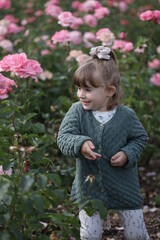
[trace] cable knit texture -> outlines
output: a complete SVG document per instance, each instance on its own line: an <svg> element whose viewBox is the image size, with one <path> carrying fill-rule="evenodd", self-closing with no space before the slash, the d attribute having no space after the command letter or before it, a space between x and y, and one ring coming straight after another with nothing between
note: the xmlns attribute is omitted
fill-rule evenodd
<svg viewBox="0 0 160 240"><path fill-rule="evenodd" d="M72 105L62 122L59 130L57 142L62 153L68 156L76 157L76 175L72 186L71 199L78 202L88 197L94 199L99 199L103 201L108 209L117 209L121 210L128 209L140 209L142 206L143 199L140 193L139 183L137 169L137 162L141 153L145 146L148 139L147 134L142 125L139 121L134 111L126 106L121 105L117 107L117 111L111 120L102 125L94 117L92 111L88 111L84 110L80 102L77 102ZM95 152L99 152L102 156L100 159L94 160L89 160L82 156L80 152L81 146L87 140L91 140L95 146ZM126 165L122 167L115 167L111 166L110 161L111 157L119 151L124 151L128 157L128 161ZM85 181L88 175L93 174L95 178L90 188L89 181Z"/></svg>

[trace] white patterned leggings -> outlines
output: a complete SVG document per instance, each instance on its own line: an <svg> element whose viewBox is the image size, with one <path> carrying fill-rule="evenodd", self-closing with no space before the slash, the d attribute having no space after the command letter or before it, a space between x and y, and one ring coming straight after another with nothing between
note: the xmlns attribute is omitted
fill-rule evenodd
<svg viewBox="0 0 160 240"><path fill-rule="evenodd" d="M150 239L145 226L143 215L143 213L141 209L137 209L139 210L124 210L116 211L124 228L124 234L126 239L129 240L148 240ZM81 210L79 213L79 218L81 223L80 234L81 240L100 240L102 239L103 229L103 221L100 217L99 212L95 213L92 217L88 216L85 210Z"/></svg>

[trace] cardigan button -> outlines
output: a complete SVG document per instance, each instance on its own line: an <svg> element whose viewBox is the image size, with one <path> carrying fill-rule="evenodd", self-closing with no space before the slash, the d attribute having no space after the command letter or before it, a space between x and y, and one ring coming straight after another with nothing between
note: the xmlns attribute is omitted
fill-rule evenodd
<svg viewBox="0 0 160 240"><path fill-rule="evenodd" d="M101 153L101 149L98 149L98 153Z"/></svg>
<svg viewBox="0 0 160 240"><path fill-rule="evenodd" d="M104 189L102 187L101 192L104 192Z"/></svg>

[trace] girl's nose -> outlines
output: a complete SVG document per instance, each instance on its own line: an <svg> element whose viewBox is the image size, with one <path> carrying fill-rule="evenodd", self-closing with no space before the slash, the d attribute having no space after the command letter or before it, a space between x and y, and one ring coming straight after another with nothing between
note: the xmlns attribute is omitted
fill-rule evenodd
<svg viewBox="0 0 160 240"><path fill-rule="evenodd" d="M82 90L78 90L77 95L79 98L85 98L85 94L83 90L81 89Z"/></svg>

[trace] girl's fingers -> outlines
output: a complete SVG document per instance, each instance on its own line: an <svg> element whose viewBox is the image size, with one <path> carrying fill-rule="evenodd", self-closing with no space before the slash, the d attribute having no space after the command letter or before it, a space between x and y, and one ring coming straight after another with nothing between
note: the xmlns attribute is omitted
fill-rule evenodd
<svg viewBox="0 0 160 240"><path fill-rule="evenodd" d="M94 149L95 148L94 144L90 141L88 141L88 146L89 144L90 149Z"/></svg>

